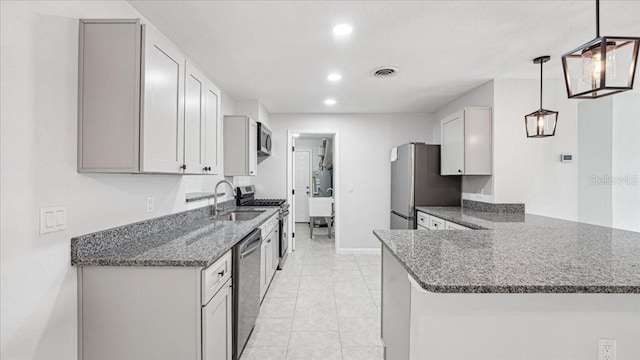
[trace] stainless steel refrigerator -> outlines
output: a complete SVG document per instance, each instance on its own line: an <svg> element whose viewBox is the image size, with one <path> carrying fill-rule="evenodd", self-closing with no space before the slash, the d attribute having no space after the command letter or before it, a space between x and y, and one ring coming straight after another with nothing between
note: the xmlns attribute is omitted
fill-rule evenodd
<svg viewBox="0 0 640 360"><path fill-rule="evenodd" d="M440 145L429 145L422 143L407 143L399 146L392 151L391 162L391 215L390 229L416 229L416 206L461 206L461 176L440 176Z"/></svg>

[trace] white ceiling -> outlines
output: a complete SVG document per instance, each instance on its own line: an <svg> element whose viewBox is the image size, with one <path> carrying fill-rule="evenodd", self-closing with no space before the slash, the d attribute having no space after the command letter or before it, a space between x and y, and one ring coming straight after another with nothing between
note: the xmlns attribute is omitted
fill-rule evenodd
<svg viewBox="0 0 640 360"><path fill-rule="evenodd" d="M431 112L477 86L493 78L536 78L539 72L530 60L541 55L552 55L552 61L545 66L545 77L561 78L560 55L595 37L595 1L227 1L128 1L171 39L221 87L236 99L260 99L271 113L361 112L370 113L395 112ZM640 36L640 1L611 1L601 2L601 31L603 35ZM386 79L372 78L371 69L386 65L399 67L398 76ZM351 23L354 29L348 39L340 41L333 38L332 27L341 22ZM344 76L339 83L329 83L326 77L330 71L338 71ZM339 102L331 108L322 103L329 96Z"/></svg>

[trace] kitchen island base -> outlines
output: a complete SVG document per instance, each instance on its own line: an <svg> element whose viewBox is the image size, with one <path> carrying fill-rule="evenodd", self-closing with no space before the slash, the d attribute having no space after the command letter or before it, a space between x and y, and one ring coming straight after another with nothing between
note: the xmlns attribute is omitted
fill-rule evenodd
<svg viewBox="0 0 640 360"><path fill-rule="evenodd" d="M410 287L409 360L446 359L466 360L510 360L514 359L581 360L597 359L597 341L602 338L615 339L617 346L617 359L640 359L640 294L615 294L509 293L435 293L424 290L407 272L404 279ZM387 248L383 246L383 282L389 268L396 272L400 265ZM390 311L384 308L395 304L383 301L382 313ZM382 330L384 342L386 324L383 319ZM390 357L387 353L386 360L402 360ZM396 261L396 266L389 266L390 261ZM383 300L385 289L383 283Z"/></svg>

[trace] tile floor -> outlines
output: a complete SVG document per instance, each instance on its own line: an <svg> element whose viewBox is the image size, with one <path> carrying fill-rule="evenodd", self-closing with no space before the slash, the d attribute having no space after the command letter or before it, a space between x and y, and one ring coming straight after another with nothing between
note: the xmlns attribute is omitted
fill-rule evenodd
<svg viewBox="0 0 640 360"><path fill-rule="evenodd" d="M314 229L314 239L309 239L309 229L307 224L296 224L296 251L292 252L287 260L284 270L277 272L263 302L256 326L242 356L242 360L312 360L316 359L327 360L339 359L346 360L372 360L383 359L383 349L380 337L380 274L381 268L379 255L337 255L334 251L334 241L326 236L326 229Z"/></svg>

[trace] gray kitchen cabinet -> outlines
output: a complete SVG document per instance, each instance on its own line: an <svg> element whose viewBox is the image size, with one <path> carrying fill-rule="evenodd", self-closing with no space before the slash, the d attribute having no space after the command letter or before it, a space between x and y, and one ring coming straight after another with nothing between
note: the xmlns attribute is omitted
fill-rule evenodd
<svg viewBox="0 0 640 360"><path fill-rule="evenodd" d="M225 166L224 171L225 176L257 176L257 122L248 116L224 116L224 162Z"/></svg>
<svg viewBox="0 0 640 360"><path fill-rule="evenodd" d="M183 160L184 101L185 58L175 46L155 29L141 24L139 20L80 20L78 143L78 172L123 172L180 173Z"/></svg>
<svg viewBox="0 0 640 360"><path fill-rule="evenodd" d="M474 107L461 110L441 120L441 175L492 175L492 129L491 108Z"/></svg>
<svg viewBox="0 0 640 360"><path fill-rule="evenodd" d="M221 163L221 121L221 92L219 88L213 84L210 80L205 80L205 118L204 159L204 163L207 168L207 174L222 174Z"/></svg>
<svg viewBox="0 0 640 360"><path fill-rule="evenodd" d="M388 249L383 246L382 251L381 297L382 302L381 313L381 334L385 347L385 359L390 360L410 360L410 329L411 307L411 287L408 278L408 273Z"/></svg>
<svg viewBox="0 0 640 360"><path fill-rule="evenodd" d="M185 89L184 132L184 163L185 167L184 174L204 173L208 170L205 164L205 126L206 118L205 113L206 77L192 64L187 61L186 66Z"/></svg>
<svg viewBox="0 0 640 360"><path fill-rule="evenodd" d="M152 360L163 359L228 360L232 359L232 299L231 282L232 257L230 251L208 268L148 266L82 266L78 268L79 334L79 358L86 360Z"/></svg>
<svg viewBox="0 0 640 360"><path fill-rule="evenodd" d="M186 65L185 92L184 143L184 174L219 174L218 146L219 126L220 90L210 81L191 63L187 60Z"/></svg>
<svg viewBox="0 0 640 360"><path fill-rule="evenodd" d="M260 287L261 299L265 296L271 282L276 272L279 261L279 230L278 228L279 222L277 213L264 223L261 227L261 231L263 239L262 243Z"/></svg>
<svg viewBox="0 0 640 360"><path fill-rule="evenodd" d="M202 360L232 360L232 339L233 335L232 326L233 315L232 310L233 303L232 296L231 280L228 280L213 298L202 309L202 338L208 340L203 343L203 349Z"/></svg>

